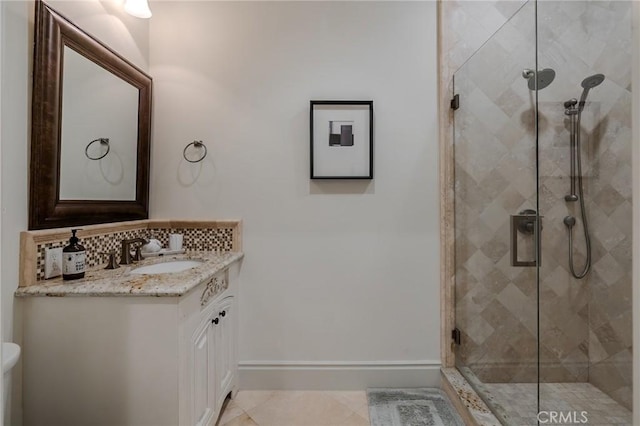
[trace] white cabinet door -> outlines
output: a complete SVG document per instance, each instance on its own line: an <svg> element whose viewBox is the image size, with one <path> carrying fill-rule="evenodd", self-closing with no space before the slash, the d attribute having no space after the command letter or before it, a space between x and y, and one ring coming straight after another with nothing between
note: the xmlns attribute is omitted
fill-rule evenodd
<svg viewBox="0 0 640 426"><path fill-rule="evenodd" d="M215 386L211 386L215 381L215 331L210 318L207 318L197 329L194 334L192 350L193 361L191 373L192 393L192 414L193 424L197 426L206 426L214 424L216 418L215 413Z"/></svg>
<svg viewBox="0 0 640 426"><path fill-rule="evenodd" d="M235 365L236 361L235 346L235 304L234 297L228 297L219 302L217 312L219 320L219 324L215 327L216 333L216 398L217 396L216 406L221 406L229 392L232 390L232 386L236 369Z"/></svg>

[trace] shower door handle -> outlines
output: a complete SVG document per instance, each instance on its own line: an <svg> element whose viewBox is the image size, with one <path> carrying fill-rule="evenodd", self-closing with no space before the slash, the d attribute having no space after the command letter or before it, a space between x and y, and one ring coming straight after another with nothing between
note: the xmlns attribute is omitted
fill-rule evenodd
<svg viewBox="0 0 640 426"><path fill-rule="evenodd" d="M537 266L536 255L537 252L537 259L541 259L541 254L540 249L539 238L536 231L537 221L537 217L543 218L541 216L537 216L535 210L531 210L527 209L522 211L516 215L511 215L511 224L510 228L511 240L511 266L518 267L530 267ZM531 236L534 240L534 260L519 260L518 251L518 233Z"/></svg>

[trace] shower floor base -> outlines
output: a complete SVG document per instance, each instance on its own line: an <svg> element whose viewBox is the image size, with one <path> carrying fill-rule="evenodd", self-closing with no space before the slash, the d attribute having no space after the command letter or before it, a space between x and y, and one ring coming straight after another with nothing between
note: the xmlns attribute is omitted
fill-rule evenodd
<svg viewBox="0 0 640 426"><path fill-rule="evenodd" d="M540 389L541 411L555 411L566 415L575 411L575 423L569 422L563 422L560 424L583 424L603 426L610 426L619 425L628 426L632 424L632 413L595 387L588 383L542 383ZM501 420L508 426L537 425L537 383L483 383L480 387L482 396L490 405ZM540 419L542 423L549 418L547 413L542 413ZM588 423L584 423L581 412L585 412Z"/></svg>

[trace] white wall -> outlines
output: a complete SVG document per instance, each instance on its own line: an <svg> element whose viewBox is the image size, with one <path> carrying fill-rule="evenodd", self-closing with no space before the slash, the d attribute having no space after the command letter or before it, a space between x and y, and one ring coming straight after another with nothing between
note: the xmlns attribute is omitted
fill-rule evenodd
<svg viewBox="0 0 640 426"><path fill-rule="evenodd" d="M27 166L28 127L30 86L29 77L30 70L28 48L31 37L28 30L29 8L26 2L2 2L3 13L2 30L2 93L2 144L1 148L2 165L1 190L2 202L2 299L3 303L2 336L3 340L11 340L13 334L12 319L13 291L17 286L19 247L19 230L26 229L27 219Z"/></svg>
<svg viewBox="0 0 640 426"><path fill-rule="evenodd" d="M20 344L22 331L19 312L14 302L13 293L18 285L19 251L19 232L27 229L28 165L28 152L30 133L30 114L33 26L33 1L1 1L2 12L1 39L2 43L1 80L2 125L0 139L2 216L1 282L2 340L15 341ZM90 0L79 2L63 2L49 0L48 3L95 36L110 45L145 71L148 63L148 21L131 17L123 12L121 2L117 0ZM20 387L21 365L14 367L13 412L11 420L4 423L15 425L21 424Z"/></svg>
<svg viewBox="0 0 640 426"><path fill-rule="evenodd" d="M31 18L30 5L26 2L10 2L2 1L0 5L3 9L2 24L2 42L1 107L2 119L0 155L1 159L1 202L2 210L1 225L2 229L1 256L2 340L21 342L21 328L18 312L14 313L13 292L18 284L19 240L19 232L27 227L27 187L28 163L27 156L29 127L30 67L31 53L29 48L31 37L28 22ZM12 402L13 410L9 409L4 414L5 419L11 418L15 420L4 424L21 424L20 398L21 380L21 363L12 370L13 385ZM14 315L17 320L14 325Z"/></svg>
<svg viewBox="0 0 640 426"><path fill-rule="evenodd" d="M123 0L45 0L48 5L79 27L105 44L144 71L148 71L149 49L149 20L136 18L123 11Z"/></svg>
<svg viewBox="0 0 640 426"><path fill-rule="evenodd" d="M438 190L436 2L164 2L152 4L150 72L154 79L154 138L152 152L151 209L153 218L243 218L245 258L241 274L240 307L240 342L241 378L243 387L356 387L379 384L438 384L439 342L439 315ZM313 99L373 99L375 120L374 181L309 181L309 101ZM210 153L203 162L192 166L181 158L184 146L195 139L204 141Z"/></svg>

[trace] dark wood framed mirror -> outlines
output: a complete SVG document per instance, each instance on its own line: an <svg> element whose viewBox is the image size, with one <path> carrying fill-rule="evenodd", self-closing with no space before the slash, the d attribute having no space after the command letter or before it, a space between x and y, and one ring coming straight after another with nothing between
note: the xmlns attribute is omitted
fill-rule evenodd
<svg viewBox="0 0 640 426"><path fill-rule="evenodd" d="M42 229L141 219L148 218L152 81L150 76L51 8L41 0L36 0L30 175L29 229ZM115 119L121 115L122 123Z"/></svg>

